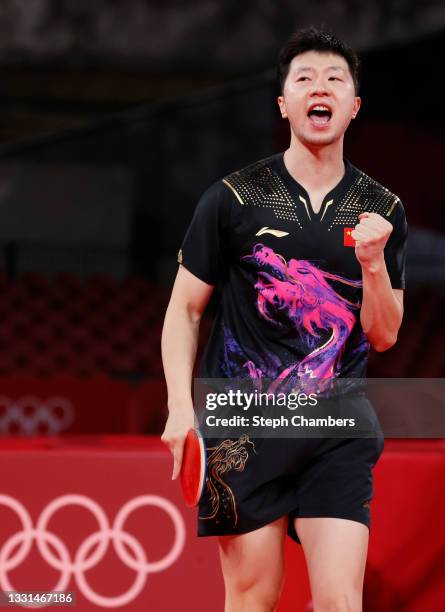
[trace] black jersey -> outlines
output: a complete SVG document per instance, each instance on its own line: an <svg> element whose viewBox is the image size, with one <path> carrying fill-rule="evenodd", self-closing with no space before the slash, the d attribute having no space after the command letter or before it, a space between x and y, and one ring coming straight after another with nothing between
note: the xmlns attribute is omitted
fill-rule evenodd
<svg viewBox="0 0 445 612"><path fill-rule="evenodd" d="M246 378L275 381L274 390L285 390L288 379L365 378L369 343L360 323L360 311L362 296L362 273L350 234L359 221L358 215L364 211L379 213L394 226L383 253L392 288L404 288L407 229L404 207L397 196L344 159L345 174L335 188L326 195L318 214L313 211L307 191L288 173L281 152L232 173L211 185L201 197L176 259L198 278L211 285L221 284L222 293L213 328L199 367L199 376L203 378Z"/></svg>

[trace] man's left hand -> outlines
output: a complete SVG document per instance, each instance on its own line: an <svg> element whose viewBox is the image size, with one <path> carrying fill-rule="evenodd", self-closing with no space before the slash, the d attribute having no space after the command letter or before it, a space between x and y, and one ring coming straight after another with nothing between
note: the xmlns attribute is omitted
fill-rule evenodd
<svg viewBox="0 0 445 612"><path fill-rule="evenodd" d="M351 237L356 241L355 252L357 258L363 268L372 269L380 266L384 260L383 255L385 246L393 229L392 224L378 214L373 212L365 212L358 215L359 222L351 233Z"/></svg>

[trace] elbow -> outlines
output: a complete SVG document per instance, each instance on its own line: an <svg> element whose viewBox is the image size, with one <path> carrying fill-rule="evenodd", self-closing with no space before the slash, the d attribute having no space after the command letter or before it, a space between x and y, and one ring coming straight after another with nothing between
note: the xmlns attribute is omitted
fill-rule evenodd
<svg viewBox="0 0 445 612"><path fill-rule="evenodd" d="M202 308L201 309L191 302L185 301L183 302L171 300L167 308L164 321L164 329L166 325L171 323L172 327L176 328L177 324L185 321L198 328L203 314Z"/></svg>
<svg viewBox="0 0 445 612"><path fill-rule="evenodd" d="M396 344L397 340L397 333L396 335L390 336L387 337L382 339L378 342L372 344L373 349L377 352L383 352L389 349Z"/></svg>
<svg viewBox="0 0 445 612"><path fill-rule="evenodd" d="M193 304L187 304L186 306L186 310L187 316L191 323L196 326L199 326L201 320L203 315L203 310L197 307Z"/></svg>

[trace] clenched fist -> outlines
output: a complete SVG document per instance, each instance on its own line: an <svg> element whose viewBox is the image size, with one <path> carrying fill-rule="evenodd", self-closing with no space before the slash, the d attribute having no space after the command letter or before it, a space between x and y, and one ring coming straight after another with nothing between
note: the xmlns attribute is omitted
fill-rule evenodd
<svg viewBox="0 0 445 612"><path fill-rule="evenodd" d="M364 212L359 215L359 222L351 233L351 237L356 241L355 250L356 256L362 267L369 268L369 269L383 261L383 254L385 246L393 229L392 224L377 213L371 212Z"/></svg>

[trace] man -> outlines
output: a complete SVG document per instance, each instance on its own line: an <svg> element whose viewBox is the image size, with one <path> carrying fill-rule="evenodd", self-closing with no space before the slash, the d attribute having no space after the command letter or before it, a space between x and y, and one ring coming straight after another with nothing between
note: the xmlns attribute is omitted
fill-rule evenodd
<svg viewBox="0 0 445 612"><path fill-rule="evenodd" d="M407 224L401 199L343 159L343 136L351 120L357 116L361 101L358 95L358 59L354 52L332 34L311 28L296 32L280 52L278 68L281 92L277 100L282 117L289 120L291 135L290 148L233 173L214 183L201 198L178 255L179 268L165 319L162 340L162 354L168 389L169 415L162 438L174 455L173 479L179 475L184 437L194 422L191 383L200 319L216 283L222 284L222 297L199 373L204 378L243 378L274 381L274 389L294 376L303 381L365 377L369 346L381 352L395 344L402 319ZM208 479L199 507L198 536L219 535L219 549L226 590L226 611L271 611L277 605L283 581L283 546L286 533L304 547L315 610L360 611L369 533L372 470L383 449L383 438L316 439L254 440L244 436L232 440L207 440Z"/></svg>

